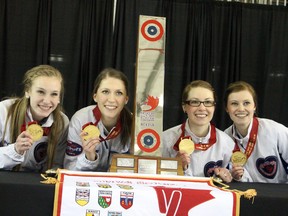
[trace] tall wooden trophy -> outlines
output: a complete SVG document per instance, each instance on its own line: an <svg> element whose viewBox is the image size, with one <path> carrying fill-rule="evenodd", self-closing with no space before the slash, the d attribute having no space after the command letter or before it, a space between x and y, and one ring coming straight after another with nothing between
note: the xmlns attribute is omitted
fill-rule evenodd
<svg viewBox="0 0 288 216"><path fill-rule="evenodd" d="M138 41L137 56L136 85L134 111L134 131L132 139L131 151L131 155L114 155L110 169L111 172L126 172L146 174L177 175L183 175L183 172L180 160L175 158L165 158L161 157L162 144L163 118L164 92L164 77L165 73L164 69L165 59L165 30L166 19L162 17L141 16L139 18L139 26Z"/></svg>

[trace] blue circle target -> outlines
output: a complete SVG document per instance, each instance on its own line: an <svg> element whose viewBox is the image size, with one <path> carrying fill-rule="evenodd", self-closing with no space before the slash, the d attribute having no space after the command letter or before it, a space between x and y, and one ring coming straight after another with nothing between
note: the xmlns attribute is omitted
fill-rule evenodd
<svg viewBox="0 0 288 216"><path fill-rule="evenodd" d="M143 138L143 143L147 146L152 146L154 142L154 138L150 135L148 135Z"/></svg>
<svg viewBox="0 0 288 216"><path fill-rule="evenodd" d="M148 26L147 31L151 36L155 36L156 35L158 31L156 27L154 26Z"/></svg>

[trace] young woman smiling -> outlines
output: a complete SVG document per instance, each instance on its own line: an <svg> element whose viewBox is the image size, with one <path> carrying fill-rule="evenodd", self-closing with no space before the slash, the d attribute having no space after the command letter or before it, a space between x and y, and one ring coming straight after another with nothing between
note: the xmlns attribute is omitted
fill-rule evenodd
<svg viewBox="0 0 288 216"><path fill-rule="evenodd" d="M76 112L71 119L70 123L67 147L65 159L65 168L72 170L99 171L108 171L111 161L113 153L129 153L130 148L132 124L132 114L125 105L126 105L129 99L128 94L128 80L124 73L121 72L112 68L106 68L99 74L94 83L93 98L96 104L85 107ZM96 126L100 132L86 139L87 134L86 127Z"/></svg>
<svg viewBox="0 0 288 216"><path fill-rule="evenodd" d="M234 153L240 160L233 163L234 156L232 156L232 175L234 179L238 181L249 182L283 183L287 183L288 163L288 128L281 124L269 119L256 117L255 113L257 106L257 96L253 87L245 81L239 81L230 84L226 90L224 100L226 106L226 110L234 124L232 125L224 131L234 140Z"/></svg>
<svg viewBox="0 0 288 216"><path fill-rule="evenodd" d="M229 163L233 148L233 140L226 134L215 127L211 122L214 114L216 102L216 95L214 89L208 82L201 80L196 80L188 84L185 88L182 94L182 108L189 118L182 124L169 129L163 132L163 148L162 157L180 157L185 175L197 177L211 177L215 175L226 182L230 182L232 179L230 172L226 167ZM187 152L181 148L181 143L190 141L190 145L194 151Z"/></svg>
<svg viewBox="0 0 288 216"><path fill-rule="evenodd" d="M22 97L12 98L0 102L0 137L1 141L0 148L0 169L10 170L15 169L22 171L37 171L42 172L51 169L63 168L63 162L67 138L69 119L62 111L61 102L64 90L62 74L55 68L48 65L39 65L29 70L25 73L23 81L24 89ZM27 130L32 124L35 130Z"/></svg>

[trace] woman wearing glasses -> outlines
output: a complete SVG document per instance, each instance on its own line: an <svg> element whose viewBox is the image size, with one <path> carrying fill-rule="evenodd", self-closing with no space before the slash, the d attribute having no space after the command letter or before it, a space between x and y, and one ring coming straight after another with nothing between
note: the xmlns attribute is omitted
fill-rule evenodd
<svg viewBox="0 0 288 216"><path fill-rule="evenodd" d="M182 108L189 118L182 124L171 128L163 132L163 146L162 157L180 157L182 162L183 169L186 176L201 177L209 177L216 176L220 178L225 182L230 182L232 178L231 174L226 168L230 160L232 154L234 143L232 139L228 135L216 128L211 122L214 114L216 95L214 89L208 82L201 80L197 80L188 84L185 88L182 94Z"/></svg>
<svg viewBox="0 0 288 216"><path fill-rule="evenodd" d="M242 158L242 159L233 163L232 174L233 178L238 181L249 182L285 183L287 183L288 163L288 128L272 120L256 117L255 113L257 106L257 96L253 87L249 84L243 81L240 81L230 84L226 90L224 100L226 106L226 110L234 124L232 125L224 131L233 138L235 143L235 146L233 155L238 155L238 158ZM234 157L232 155L232 163Z"/></svg>

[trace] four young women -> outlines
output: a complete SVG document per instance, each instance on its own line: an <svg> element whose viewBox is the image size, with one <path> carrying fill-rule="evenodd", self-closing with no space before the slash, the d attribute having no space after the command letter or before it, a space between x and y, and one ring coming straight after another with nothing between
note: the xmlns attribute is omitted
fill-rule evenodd
<svg viewBox="0 0 288 216"><path fill-rule="evenodd" d="M25 72L23 82L24 88L22 97L6 99L0 102L0 140L0 169L11 170L36 171L42 172L48 169L62 168L64 159L64 168L73 170L94 171L108 171L113 153L127 154L130 150L132 123L132 115L126 106L129 99L128 94L128 81L126 76L120 71L110 68L104 69L97 77L94 84L93 98L95 105L85 107L76 112L72 117L69 124L68 118L62 111L61 102L64 90L62 74L55 68L48 65L40 65ZM223 132L215 127L211 121L214 114L216 102L216 95L214 89L207 81L197 80L188 84L185 88L182 95L182 108L188 119L182 124L169 129L163 132L163 157L180 157L185 175L192 176L207 177L216 176L229 183L233 179L237 181L280 183L287 183L288 163L288 128L272 120L256 117L257 99L255 91L251 85L242 81L231 83L226 90L224 100L227 112L234 123ZM90 125L96 126L99 132L97 136L86 139L87 133L84 128ZM39 131L41 135L36 140L35 137ZM36 127L36 131L29 128ZM226 167L230 167L230 172Z"/></svg>

